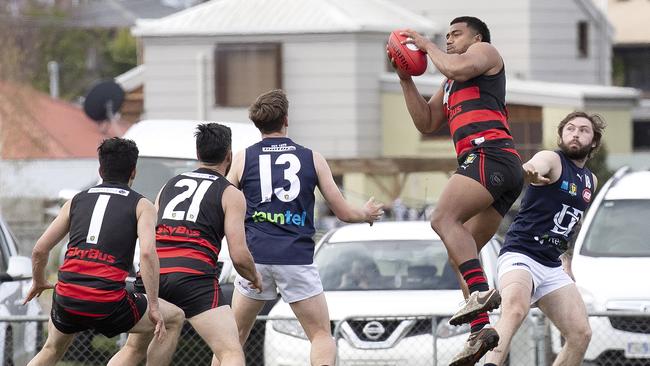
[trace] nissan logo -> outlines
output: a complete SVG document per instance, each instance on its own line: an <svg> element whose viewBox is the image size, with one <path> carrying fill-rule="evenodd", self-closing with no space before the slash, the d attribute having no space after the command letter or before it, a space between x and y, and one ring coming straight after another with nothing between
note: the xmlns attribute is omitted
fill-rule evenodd
<svg viewBox="0 0 650 366"><path fill-rule="evenodd" d="M365 336L369 339L372 340L376 340L380 338L385 332L385 328L384 327L380 322L376 321L370 321L364 326L362 331Z"/></svg>

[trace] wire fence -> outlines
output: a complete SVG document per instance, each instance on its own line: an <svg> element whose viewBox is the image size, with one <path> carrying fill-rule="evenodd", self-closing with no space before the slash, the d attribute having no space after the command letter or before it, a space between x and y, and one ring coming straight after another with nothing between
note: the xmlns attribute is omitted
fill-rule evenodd
<svg viewBox="0 0 650 366"><path fill-rule="evenodd" d="M337 366L420 366L447 365L460 350L469 333L468 326L454 327L447 325L450 314L393 316L351 316L331 323L332 331L337 344ZM650 365L650 312L590 312L590 322L593 334L585 359L585 365L639 366ZM300 366L309 365L310 344L297 319L259 316L244 350L248 366ZM551 364L564 343L559 333L540 312L531 312L513 340L508 364L514 366L546 366ZM47 335L47 316L0 316L0 354L5 366L24 366L43 345ZM58 365L71 366L105 365L126 340L125 333L110 339L91 331L79 333ZM211 365L212 352L186 322L171 365L190 366Z"/></svg>

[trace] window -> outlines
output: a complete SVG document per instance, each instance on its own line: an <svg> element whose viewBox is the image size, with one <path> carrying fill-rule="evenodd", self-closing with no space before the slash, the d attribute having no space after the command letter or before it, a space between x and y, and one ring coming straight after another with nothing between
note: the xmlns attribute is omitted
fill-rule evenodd
<svg viewBox="0 0 650 366"><path fill-rule="evenodd" d="M542 108L534 106L516 105L509 104L508 107L508 120L510 127L510 131L513 137L517 149L523 161L530 159L534 154L542 149Z"/></svg>
<svg viewBox="0 0 650 366"><path fill-rule="evenodd" d="M650 150L650 121L634 121L633 126L633 149L636 151L643 150L645 151Z"/></svg>
<svg viewBox="0 0 650 366"><path fill-rule="evenodd" d="M215 102L217 106L232 107L248 107L258 95L269 90L281 88L282 73L281 68L281 44L217 44L215 51Z"/></svg>
<svg viewBox="0 0 650 366"><path fill-rule="evenodd" d="M577 28L578 36L578 55L580 58L584 58L588 57L588 45L589 41L588 32L589 26L588 22L584 21L580 21L578 24L578 30Z"/></svg>

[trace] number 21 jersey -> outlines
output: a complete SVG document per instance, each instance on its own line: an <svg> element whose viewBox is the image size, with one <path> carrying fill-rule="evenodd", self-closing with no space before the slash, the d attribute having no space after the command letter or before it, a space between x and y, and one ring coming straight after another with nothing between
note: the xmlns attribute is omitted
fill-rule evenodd
<svg viewBox="0 0 650 366"><path fill-rule="evenodd" d="M245 222L247 241L250 250L256 263L265 264L296 265L309 264L313 263L314 243L314 191L318 181L311 150L295 143L291 139L284 137L272 137L246 148L246 158L240 184L247 201L247 210Z"/></svg>
<svg viewBox="0 0 650 366"><path fill-rule="evenodd" d="M210 274L216 273L216 266L222 240L224 236L224 215L222 203L222 196L224 191L230 184L223 176L209 169L201 168L194 171L183 173L169 180L163 188L158 199L158 223L156 231L157 251L160 261L160 273L165 274L169 273Z"/></svg>

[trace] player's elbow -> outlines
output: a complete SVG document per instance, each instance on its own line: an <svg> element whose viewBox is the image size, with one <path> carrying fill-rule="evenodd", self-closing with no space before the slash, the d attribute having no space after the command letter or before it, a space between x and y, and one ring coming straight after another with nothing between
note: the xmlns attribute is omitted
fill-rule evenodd
<svg viewBox="0 0 650 366"><path fill-rule="evenodd" d="M32 257L35 258L41 258L46 257L49 255L49 251L45 249L45 248L39 241L35 246L32 251Z"/></svg>
<svg viewBox="0 0 650 366"><path fill-rule="evenodd" d="M157 254L154 248L147 249L141 248L140 257L140 259L141 263L145 263L148 264L153 263L153 262L158 260Z"/></svg>
<svg viewBox="0 0 650 366"><path fill-rule="evenodd" d="M459 82L464 82L470 79L471 78L465 70L459 69L452 69L447 76L450 79Z"/></svg>
<svg viewBox="0 0 650 366"><path fill-rule="evenodd" d="M230 254L231 259L234 267L237 268L245 268L249 267L253 265L253 262L252 257L249 252L241 251L237 250L239 251L232 251Z"/></svg>
<svg viewBox="0 0 650 366"><path fill-rule="evenodd" d="M471 64L458 64L448 70L449 75L446 76L453 80L459 82L465 82L479 75L480 75L480 71L475 65Z"/></svg>

